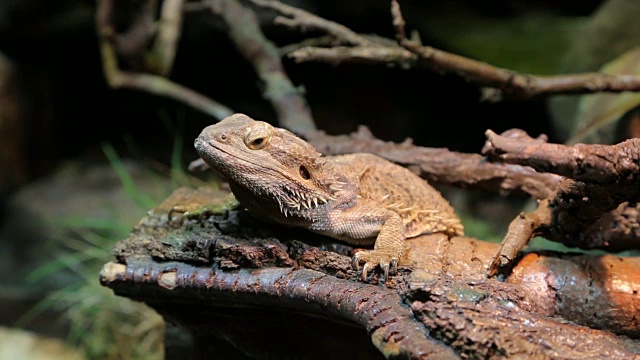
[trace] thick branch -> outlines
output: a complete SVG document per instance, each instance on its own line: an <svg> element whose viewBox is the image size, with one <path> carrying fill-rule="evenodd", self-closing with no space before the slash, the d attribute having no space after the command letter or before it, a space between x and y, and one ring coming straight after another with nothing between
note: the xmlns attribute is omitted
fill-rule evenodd
<svg viewBox="0 0 640 360"><path fill-rule="evenodd" d="M360 127L358 132L350 135L332 136L321 133L316 133L307 140L323 154L334 155L362 152L372 153L404 166L431 182L449 184L462 187L468 187L506 194L528 194L537 199L543 199L553 194L561 178L555 175L539 173L528 167L523 166L495 164L488 162L481 155L452 152L446 149L436 148L428 148L416 146L409 141L399 144L391 142L385 142L374 137L366 127Z"/></svg>
<svg viewBox="0 0 640 360"><path fill-rule="evenodd" d="M113 88L126 88L138 90L173 99L211 116L217 119L223 119L234 112L223 105L212 100L203 95L181 85L173 82L161 76L128 72L120 70L113 42L115 32L112 23L113 0L99 0L97 6L96 21L104 72L107 83Z"/></svg>
<svg viewBox="0 0 640 360"><path fill-rule="evenodd" d="M394 291L334 278L313 270L285 268L266 268L257 272L250 269L244 269L228 272L193 266L182 263L171 263L157 264L146 259L142 260L129 259L126 266L113 263L107 264L101 274L101 281L120 294L147 301L153 305L158 297L163 298L164 308L169 302L182 303L189 302L191 307L200 305L213 306L237 306L271 308L283 308L291 312L300 312L309 315L335 319L342 322L348 320L365 328L373 337L382 340L374 343L382 353L410 358L420 354L432 354L425 359L458 359L451 349L426 336L408 308L402 306L400 296ZM131 286L140 287L136 293L131 293ZM287 295L280 298L279 292ZM395 351L390 348L393 343Z"/></svg>
<svg viewBox="0 0 640 360"><path fill-rule="evenodd" d="M316 129L308 105L298 89L292 84L285 71L280 59L280 55L275 45L265 37L260 28L258 20L252 9L244 6L237 0L219 0L219 3L212 6L212 10L221 16L229 28L229 34L237 49L253 66L256 72L265 85L264 96L270 101L276 112L281 126L293 131L302 133Z"/></svg>
<svg viewBox="0 0 640 360"><path fill-rule="evenodd" d="M598 183L635 183L640 181L640 139L630 139L615 145L585 144L578 144L571 146L559 144L550 144L540 140L532 139L523 132L516 134L517 130L512 130L506 135L499 135L488 129L486 135L488 140L482 152L500 162L530 166L541 172L550 172L577 180Z"/></svg>
<svg viewBox="0 0 640 360"><path fill-rule="evenodd" d="M580 234L579 243L582 248L604 248L610 251L621 251L631 249L640 249L640 217L640 203L632 203L624 202L618 206L615 210L602 215L599 219L586 227Z"/></svg>
<svg viewBox="0 0 640 360"><path fill-rule="evenodd" d="M640 198L640 189L637 185L640 177L640 168L638 164L640 160L640 142L636 139L631 139L616 145L588 145L580 144L572 146L546 143L546 138L533 139L521 130L514 129L499 135L487 130L488 141L483 151L495 160L532 166L538 170L560 174L568 177L560 183L555 193L542 203L537 210L514 220L509 228L501 247L493 262L492 271L513 261L518 251L524 247L534 234L540 234L548 239L560 242L569 246L587 248L611 246L616 249L629 248L638 248L638 237L632 238L637 232L629 218L638 217L636 203ZM626 235L619 238L614 235L621 233Z"/></svg>

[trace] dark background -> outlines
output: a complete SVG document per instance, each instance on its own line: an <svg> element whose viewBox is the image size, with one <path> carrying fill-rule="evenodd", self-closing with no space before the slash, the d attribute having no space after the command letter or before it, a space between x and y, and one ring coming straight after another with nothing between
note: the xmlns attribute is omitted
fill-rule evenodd
<svg viewBox="0 0 640 360"><path fill-rule="evenodd" d="M167 162L173 136L159 118L158 112L163 110L174 123L179 113L184 122L184 138L187 143L212 120L196 111L170 101L135 91L109 89L104 82L94 27L92 1L68 1L4 0L0 5L0 50L16 65L16 87L23 110L27 143L24 149L28 179L44 175L53 169L60 160L84 154L103 140L119 145L126 134L148 156ZM360 124L369 125L375 135L384 139L399 141L410 135L419 145L444 147L467 152L478 152L484 141L484 130L490 128L498 132L513 127L521 127L533 134L546 133L556 139L544 101L505 101L497 103L479 102L479 89L454 76L442 76L421 70L388 69L381 66L347 65L336 67L324 64L295 64L285 59L286 70L295 84L303 87L319 128L332 133L351 132ZM185 16L183 32L171 78L177 82L193 88L234 109L271 122L276 119L269 105L262 97L256 75L225 35L223 27L209 13L193 13ZM528 13L541 12L561 16L588 16L602 1L561 2L549 1L492 1L479 3L471 1L453 1L403 2L405 15L410 26L417 27L428 20L434 9L452 16L471 13L498 22ZM300 1L300 5L323 17L340 22L357 31L393 37L387 1L375 1ZM273 40L280 44L297 37L284 29L268 26L264 31ZM429 32L420 32L423 43L464 54L464 50L449 46L444 38L431 38ZM185 152L185 158L195 158L195 152Z"/></svg>

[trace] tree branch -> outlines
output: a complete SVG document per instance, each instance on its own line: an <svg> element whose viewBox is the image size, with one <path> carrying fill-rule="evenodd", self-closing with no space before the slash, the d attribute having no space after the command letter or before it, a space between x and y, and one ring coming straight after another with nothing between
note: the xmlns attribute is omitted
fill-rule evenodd
<svg viewBox="0 0 640 360"><path fill-rule="evenodd" d="M342 25L322 18L301 9L296 8L274 0L248 0L257 6L274 10L283 16L276 17L274 23L286 26L290 28L297 28L303 31L322 31L334 37L339 44L343 44L357 46L364 46L373 44L369 39L353 31Z"/></svg>
<svg viewBox="0 0 640 360"><path fill-rule="evenodd" d="M213 12L221 16L229 29L229 35L238 50L253 66L256 72L265 85L264 97L270 101L276 112L280 126L301 133L316 130L307 102L296 87L292 84L285 71L280 59L280 55L275 45L265 37L260 28L256 15L252 9L244 6L237 0L219 0L210 4Z"/></svg>
<svg viewBox="0 0 640 360"><path fill-rule="evenodd" d="M232 114L232 110L221 104L201 94L158 75L128 72L120 70L113 40L115 33L112 23L113 0L99 0L97 5L96 22L104 73L107 83L113 88L126 88L138 90L173 99L220 120Z"/></svg>
<svg viewBox="0 0 640 360"><path fill-rule="evenodd" d="M542 139L533 139L520 130L515 129L499 135L490 130L486 131L487 142L482 153L500 162L530 166L541 172L548 172L578 180L605 184L610 183L635 183L640 181L640 139L635 138L613 145L587 144L578 144L571 146L547 143Z"/></svg>
<svg viewBox="0 0 640 360"><path fill-rule="evenodd" d="M405 32L405 22L397 0L392 0L391 5L392 17L397 39L400 45L418 56L429 66L438 71L449 72L459 75L469 81L479 85L498 89L503 92L512 96L529 98L540 95L605 92L640 91L640 75L613 75L602 73L592 73L551 76L536 76L528 74L521 74L514 71L493 66L489 64L415 43L407 38Z"/></svg>
<svg viewBox="0 0 640 360"><path fill-rule="evenodd" d="M305 11L275 1L259 0L250 0L255 4L275 10L281 14L292 18L280 18L276 23L306 31L310 29L325 32L335 37L338 44L349 45L331 48L307 47L293 51L288 56L298 62L319 61L335 65L344 63L395 64L404 68L420 67L443 73L455 74L475 84L483 87L483 97L497 101L504 96L519 98L526 98L559 94L576 94L606 92L640 91L640 75L615 75L603 73L589 73L547 76L540 76L519 73L508 69L496 67L486 63L418 44L407 38L405 31L405 23L397 0L391 2L392 19L398 42L402 48L375 43L339 24L318 17Z"/></svg>
<svg viewBox="0 0 640 360"><path fill-rule="evenodd" d="M327 63L333 65L339 65L345 63L368 64L386 64L403 68L411 68L418 65L418 57L405 49L398 47L374 46L361 46L351 47L341 46L326 48L306 46L288 53L288 57L292 58L295 62L300 63L314 61Z"/></svg>
<svg viewBox="0 0 640 360"><path fill-rule="evenodd" d="M183 9L185 0L164 0L162 4L159 23L157 29L157 35L156 40L151 51L153 57L152 62L158 70L159 75L168 76L171 72L173 65L179 40L181 35L183 15Z"/></svg>
<svg viewBox="0 0 640 360"><path fill-rule="evenodd" d="M500 249L493 262L492 273L512 262L518 251L524 247L534 234L539 234L550 240L557 241L569 246L584 248L603 247L611 246L616 249L627 248L638 248L639 237L629 237L638 233L634 228L633 222L627 221L630 216L638 217L636 203L640 198L640 190L638 183L640 176L640 142L636 139L631 139L615 145L588 145L580 144L572 146L546 143L545 137L533 139L521 130L510 130L500 135L487 131L487 142L482 152L494 160L531 166L540 171L545 171L567 176L559 185L554 193L533 212L516 218L510 226ZM623 232L628 236L617 238L613 235ZM606 223L607 219L615 222Z"/></svg>
<svg viewBox="0 0 640 360"><path fill-rule="evenodd" d="M403 143L385 142L374 137L366 127L361 126L357 132L349 135L330 136L320 132L314 134L308 138L309 142L324 155L336 155L363 152L372 153L404 166L431 182L484 190L505 194L528 194L537 199L542 199L546 198L554 193L561 179L560 177L552 174L539 173L529 167L509 164L496 164L487 162L483 156L476 154L459 153L440 148L428 148L413 145L409 139Z"/></svg>

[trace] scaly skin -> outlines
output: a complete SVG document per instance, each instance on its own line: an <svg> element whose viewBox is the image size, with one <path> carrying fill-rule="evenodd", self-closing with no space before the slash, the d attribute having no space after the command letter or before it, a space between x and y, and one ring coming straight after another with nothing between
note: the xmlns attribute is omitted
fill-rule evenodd
<svg viewBox="0 0 640 360"><path fill-rule="evenodd" d="M353 259L354 268L364 261L362 279L366 280L368 272L379 265L387 278L390 265L394 272L404 249L404 239L424 234L443 232L450 236L462 235L463 228L452 208L440 193L416 175L404 168L372 154L353 154L325 158L313 147L287 130L276 128L264 122L254 120L243 114L235 114L214 125L205 128L194 143L200 156L209 166L228 179L232 191L240 203L259 219L282 225L300 227L338 239L353 245L364 246L374 244L373 250L357 252Z"/></svg>

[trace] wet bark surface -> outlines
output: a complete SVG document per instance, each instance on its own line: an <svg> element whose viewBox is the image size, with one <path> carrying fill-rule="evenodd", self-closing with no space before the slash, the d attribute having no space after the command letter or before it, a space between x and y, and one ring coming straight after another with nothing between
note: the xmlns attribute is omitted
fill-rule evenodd
<svg viewBox="0 0 640 360"><path fill-rule="evenodd" d="M224 208L226 193L205 188L177 191L139 223L128 238L114 248L115 261L105 264L100 281L120 295L143 301L192 335L194 354L199 356L219 354L221 339L237 352L226 355L238 358L434 358L636 358L640 357L638 299L640 259L618 257L529 253L520 258L511 275L503 281L486 278L488 266L499 245L467 237L447 238L441 235L429 235L407 240L406 257L401 261L399 274L384 282L375 274L365 283L358 281L358 272L350 268L350 257L354 249L333 240L301 230L286 229L261 223L238 208ZM183 216L167 215L176 206L193 209Z"/></svg>

